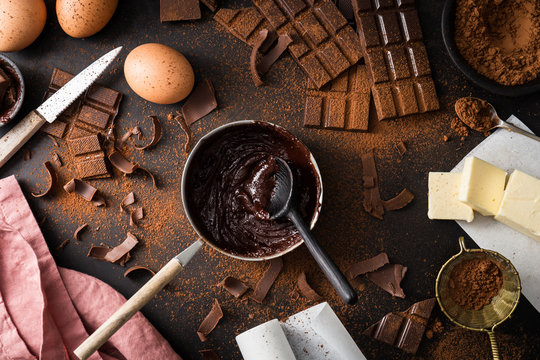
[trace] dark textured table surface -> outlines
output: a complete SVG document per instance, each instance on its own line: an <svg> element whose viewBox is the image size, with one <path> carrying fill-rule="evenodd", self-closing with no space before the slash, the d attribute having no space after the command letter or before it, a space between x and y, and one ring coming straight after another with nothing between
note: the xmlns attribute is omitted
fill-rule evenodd
<svg viewBox="0 0 540 360"><path fill-rule="evenodd" d="M62 32L56 20L53 1L47 1L49 16L45 30L35 43L23 51L7 55L20 65L26 81L27 95L21 116L40 104L54 66L76 74L93 60L114 47L122 45L125 49L111 71L100 82L125 94L117 121L119 134L130 127L140 124L147 135L151 130L146 115L158 115L164 123L164 137L156 148L147 152L131 151L130 156L158 174L161 189L153 190L148 180L138 176L93 182L106 196L110 205L107 209L77 209L92 206L79 201L74 208L60 189L47 198L28 198L38 222L45 218L42 229L57 264L95 275L129 297L144 283L146 277L124 278L122 267L85 257L91 243L118 244L130 230L142 240L129 265L147 265L156 270L196 238L182 210L179 183L186 156L183 152L184 140L180 127L174 122L166 122L166 114L179 109L179 105L162 106L145 102L129 89L123 76L122 63L128 51L144 42L159 42L173 47L185 54L194 67L197 78L211 77L217 92L219 109L193 126L196 139L221 124L240 119L260 119L283 125L307 144L314 154L322 171L324 186L323 209L314 233L341 268L385 250L393 262L405 264L409 269L402 284L408 298L396 299L364 280L354 281L360 295L359 304L351 307L343 305L330 288L305 249L301 248L286 256L284 271L262 305L240 303L215 286L225 275L235 275L254 285L267 264L242 262L222 256L205 248L175 281L144 308L143 312L185 359L197 359L199 350L213 347L224 359L241 358L233 336L271 318L284 318L311 305L303 299L294 302L289 295L299 270L305 270L314 288L328 300L369 359L408 359L413 357L364 337L360 332L388 312L404 310L415 302L433 296L435 279L440 266L458 250L457 237L465 234L455 222L428 221L427 216L427 172L448 171L471 149L483 139L482 134L471 134L463 143L450 129L454 102L459 97L471 94L492 102L503 119L513 113L540 134L539 94L521 98L504 98L487 93L469 83L452 64L445 51L440 34L441 1L418 0L417 5L441 106L440 111L418 117L382 123L371 121L369 134L307 129L302 127L305 76L288 55L280 60L266 76L268 85L255 89L250 77L248 63L250 49L223 30L204 8L202 21L160 24L158 1L121 1L113 19L103 31L88 39L72 39ZM540 315L523 297L514 315L497 330L503 359L535 359L540 355ZM460 331L446 320L437 308L433 316L443 321L444 331L422 342L416 358L429 359L457 358L466 359L488 358L488 335ZM362 210L360 153L374 146L384 199L406 187L416 195L414 202L403 210L386 214L383 221L372 218ZM22 154L18 154L0 170L0 177L15 174L27 194L46 181L42 164L53 150L67 155L64 143L58 150L47 136L37 135L25 147L32 152L32 160L22 162ZM126 216L118 213L118 203L131 188L148 214L139 228L129 228ZM225 315L206 343L201 343L195 331L210 308L215 297L221 302ZM90 225L80 242L72 241L63 251L55 250L84 221ZM394 146L399 139L408 143L408 152L401 159ZM242 2L226 2L223 7L239 7ZM445 134L451 134L451 141L442 142ZM0 129L1 136L10 127Z"/></svg>

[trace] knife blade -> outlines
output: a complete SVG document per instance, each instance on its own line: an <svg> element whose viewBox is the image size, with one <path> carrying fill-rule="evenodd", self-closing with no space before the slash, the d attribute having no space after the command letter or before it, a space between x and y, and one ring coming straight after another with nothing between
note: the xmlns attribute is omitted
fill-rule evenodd
<svg viewBox="0 0 540 360"><path fill-rule="evenodd" d="M123 47L118 47L99 58L69 81L36 109L32 111L0 139L0 168L4 165L37 131L45 122L51 123L80 96L100 77L121 51Z"/></svg>

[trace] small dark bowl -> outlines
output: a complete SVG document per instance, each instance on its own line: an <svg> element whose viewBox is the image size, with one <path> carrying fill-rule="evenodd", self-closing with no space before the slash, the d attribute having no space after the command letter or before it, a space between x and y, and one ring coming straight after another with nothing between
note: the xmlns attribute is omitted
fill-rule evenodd
<svg viewBox="0 0 540 360"><path fill-rule="evenodd" d="M446 0L442 14L442 33L443 41L450 57L459 70L472 82L478 86L486 90L499 95L515 97L531 94L540 91L540 76L524 85L508 86L502 85L480 74L470 66L460 53L455 42L454 33L455 35L455 22L456 0Z"/></svg>
<svg viewBox="0 0 540 360"><path fill-rule="evenodd" d="M17 99L14 105L10 108L4 113L0 113L0 127L12 121L19 111L22 106L24 100L25 92L25 87L24 80L22 74L20 70L14 62L4 55L0 53L0 67L9 75L11 79L16 81L18 86L17 93Z"/></svg>

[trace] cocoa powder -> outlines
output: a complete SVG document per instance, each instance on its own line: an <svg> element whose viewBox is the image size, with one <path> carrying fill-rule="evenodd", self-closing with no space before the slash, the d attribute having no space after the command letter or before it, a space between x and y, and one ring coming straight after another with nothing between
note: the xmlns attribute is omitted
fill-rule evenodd
<svg viewBox="0 0 540 360"><path fill-rule="evenodd" d="M502 286L502 272L496 263L486 257L480 257L462 261L452 270L448 286L450 295L455 302L466 309L481 310L484 306L488 305L491 301L498 293Z"/></svg>
<svg viewBox="0 0 540 360"><path fill-rule="evenodd" d="M533 0L457 0L455 23L455 40L460 53L471 66L482 75L503 85L512 86L526 83L537 78L540 71L540 2Z"/></svg>
<svg viewBox="0 0 540 360"><path fill-rule="evenodd" d="M483 132L493 128L496 124L496 119L493 115L491 105L485 100L474 98L466 97L458 100L455 105L455 110L461 121L474 130Z"/></svg>

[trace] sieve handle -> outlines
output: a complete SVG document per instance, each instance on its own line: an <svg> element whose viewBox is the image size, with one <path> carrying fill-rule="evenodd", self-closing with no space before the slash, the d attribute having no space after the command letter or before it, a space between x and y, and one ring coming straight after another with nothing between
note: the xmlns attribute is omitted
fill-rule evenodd
<svg viewBox="0 0 540 360"><path fill-rule="evenodd" d="M500 360L498 345L496 339L495 334L494 332L490 330L488 333L491 345L491 347L493 358L495 360Z"/></svg>

